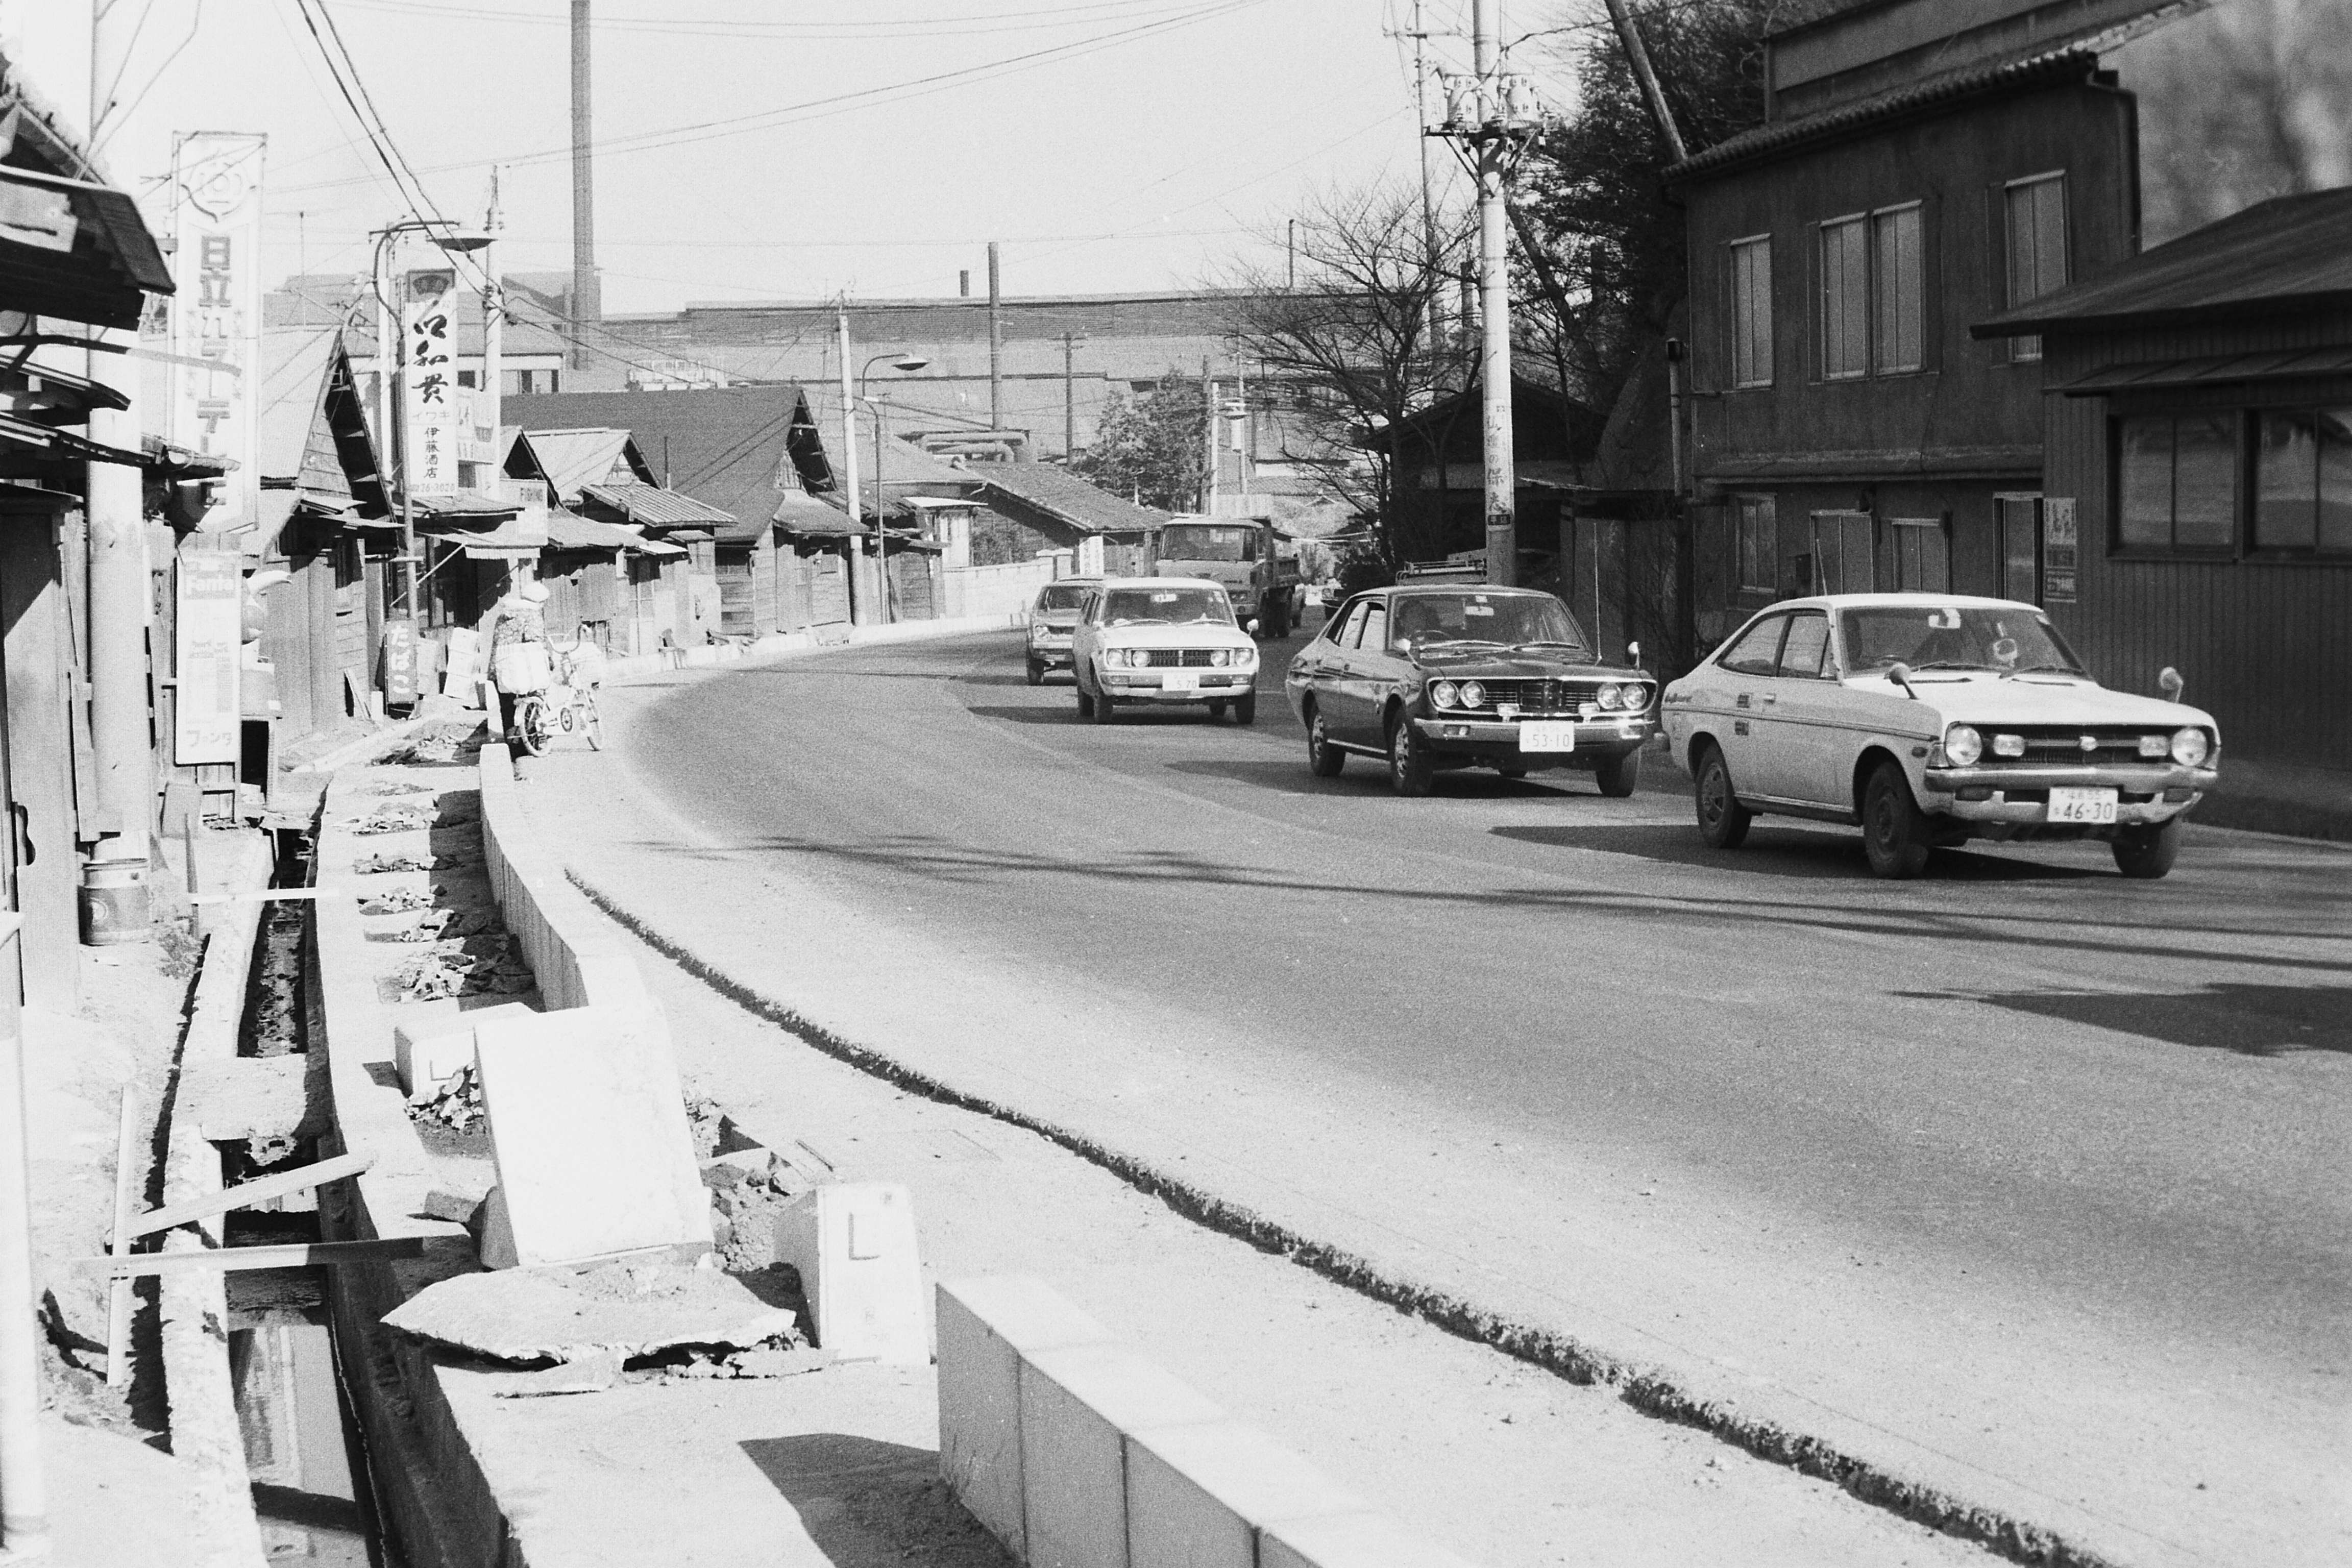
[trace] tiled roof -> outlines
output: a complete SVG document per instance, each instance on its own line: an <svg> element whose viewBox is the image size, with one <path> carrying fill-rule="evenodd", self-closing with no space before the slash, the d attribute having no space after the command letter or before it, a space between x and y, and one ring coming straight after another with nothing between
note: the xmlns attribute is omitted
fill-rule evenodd
<svg viewBox="0 0 2352 1568"><path fill-rule="evenodd" d="M583 487L582 495L620 512L633 523L647 526L709 528L736 522L735 515L674 489L636 482L623 484L590 484Z"/></svg>
<svg viewBox="0 0 2352 1568"><path fill-rule="evenodd" d="M801 389L788 384L611 393L548 394L506 398L501 405L510 417L548 426L602 426L630 431L650 471L672 490L705 502L733 519L769 516L782 489L802 488L804 466L824 473L821 434L805 426L801 437L808 464L796 464L790 439L803 408Z"/></svg>
<svg viewBox="0 0 2352 1568"><path fill-rule="evenodd" d="M1171 513L1138 506L1060 468L1034 464L1012 463L977 466L964 472L982 482L986 495L1003 494L1089 532L1132 532L1157 527L1167 521Z"/></svg>
<svg viewBox="0 0 2352 1568"><path fill-rule="evenodd" d="M2270 199L2125 260L2095 279L2068 286L1971 328L1979 338L2186 319L2217 312L2352 304L2352 185Z"/></svg>

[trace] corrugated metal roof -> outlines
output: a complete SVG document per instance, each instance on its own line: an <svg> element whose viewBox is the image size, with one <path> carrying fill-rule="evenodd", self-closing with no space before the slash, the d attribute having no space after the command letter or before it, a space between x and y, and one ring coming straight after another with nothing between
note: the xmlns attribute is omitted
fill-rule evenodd
<svg viewBox="0 0 2352 1568"><path fill-rule="evenodd" d="M1931 112L1958 100L2086 78L2098 66L2096 51L2069 46L1999 64L1954 70L1821 113L1762 126L1730 138L1665 169L1662 177L1671 184L1718 177L1738 168L1787 154L1811 145L1836 141L1861 128Z"/></svg>
<svg viewBox="0 0 2352 1568"><path fill-rule="evenodd" d="M547 527L550 547L565 549L635 550L645 542L643 536L626 527L584 517L559 508L549 509Z"/></svg>
<svg viewBox="0 0 2352 1568"><path fill-rule="evenodd" d="M334 327L268 330L261 335L257 428L257 467L262 479L290 479L298 476L324 399L327 374L340 333Z"/></svg>
<svg viewBox="0 0 2352 1568"><path fill-rule="evenodd" d="M635 524L666 528L681 526L708 527L734 523L736 515L677 491L653 485L634 482L626 484L590 484L583 487L583 497L612 508Z"/></svg>
<svg viewBox="0 0 2352 1568"><path fill-rule="evenodd" d="M771 517L773 523L786 531L808 537L863 537L871 531L862 521L852 521L845 510L803 491L787 491L782 495Z"/></svg>
<svg viewBox="0 0 2352 1568"><path fill-rule="evenodd" d="M977 466L966 471L967 477L980 480L987 496L1001 494L1040 510L1066 523L1090 532L1137 532L1164 524L1171 513L1138 506L1062 469L1040 465L1014 463Z"/></svg>
<svg viewBox="0 0 2352 1568"><path fill-rule="evenodd" d="M585 485L604 482L628 455L631 431L608 426L547 429L526 429L523 434L556 500L568 503L577 500ZM625 465L635 472L638 465L631 461Z"/></svg>
<svg viewBox="0 0 2352 1568"><path fill-rule="evenodd" d="M779 492L826 476L821 432L804 420L802 389L788 384L614 393L564 393L509 398L503 405L513 417L545 426L599 426L629 430L647 466L644 479L659 478L670 490L709 504L732 519L765 518L772 510Z"/></svg>
<svg viewBox="0 0 2352 1568"><path fill-rule="evenodd" d="M2060 289L1969 329L1979 338L2141 325L2209 317L2216 312L2243 313L2352 303L2352 185L2267 200L2127 259L2095 279Z"/></svg>
<svg viewBox="0 0 2352 1568"><path fill-rule="evenodd" d="M2320 348L2109 365L2064 384L2057 389L2069 396L2102 395L2116 392L2352 374L2352 344Z"/></svg>

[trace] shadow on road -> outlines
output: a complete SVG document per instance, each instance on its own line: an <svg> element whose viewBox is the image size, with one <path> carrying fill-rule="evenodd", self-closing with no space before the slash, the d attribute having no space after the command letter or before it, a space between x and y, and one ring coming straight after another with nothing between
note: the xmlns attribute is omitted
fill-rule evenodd
<svg viewBox="0 0 2352 1568"><path fill-rule="evenodd" d="M742 1440L738 1447L791 1506L812 1543L835 1568L867 1568L874 1564L920 1562L940 1568L1000 1568L1011 1560L955 1498L940 1477L937 1453L852 1434L817 1433Z"/></svg>
<svg viewBox="0 0 2352 1568"><path fill-rule="evenodd" d="M965 704L966 710L976 717L1001 720L1013 723L1059 725L1079 725L1088 722L1078 718L1070 700L1066 698L1060 702L1021 705Z"/></svg>
<svg viewBox="0 0 2352 1568"><path fill-rule="evenodd" d="M1549 847L1629 855L1678 865L1800 879L1868 879L1870 874L1859 835L1785 827L1755 827L1738 851L1708 848L1691 826L1678 825L1507 826L1489 829L1494 836ZM2088 868L1947 849L1930 858L1927 880L1974 881L2071 880L2098 878L2108 874Z"/></svg>
<svg viewBox="0 0 2352 1568"><path fill-rule="evenodd" d="M1206 777L1216 777L1289 793L1311 793L1339 797L1393 798L1393 792L1385 775L1370 762L1344 771L1338 778L1320 778L1310 773L1302 752L1279 758L1193 760L1167 763L1169 771ZM1523 780L1507 780L1494 773L1469 773L1441 776L1441 793L1470 799L1554 798L1572 794L1567 775L1535 776Z"/></svg>
<svg viewBox="0 0 2352 1568"><path fill-rule="evenodd" d="M2225 1050L2239 1055L2270 1058L2308 1051L2352 1052L2352 988L2215 983L2189 994L2016 994L1973 996L1943 993L1899 994L1917 999L1972 1000L2042 1017L2069 1021L2196 1048Z"/></svg>

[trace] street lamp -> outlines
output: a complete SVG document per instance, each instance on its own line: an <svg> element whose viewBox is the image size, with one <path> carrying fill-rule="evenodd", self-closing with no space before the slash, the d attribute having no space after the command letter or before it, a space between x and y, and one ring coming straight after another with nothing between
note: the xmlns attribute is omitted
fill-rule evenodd
<svg viewBox="0 0 2352 1568"><path fill-rule="evenodd" d="M874 556L877 587L876 597L885 621L889 620L887 575L886 553L887 499L883 487L885 429L882 405L866 395L866 380L874 364L889 359L894 369L906 374L926 368L929 359L902 351L890 351L870 356L861 368L857 379L857 397L874 414L876 440L875 480L877 494Z"/></svg>

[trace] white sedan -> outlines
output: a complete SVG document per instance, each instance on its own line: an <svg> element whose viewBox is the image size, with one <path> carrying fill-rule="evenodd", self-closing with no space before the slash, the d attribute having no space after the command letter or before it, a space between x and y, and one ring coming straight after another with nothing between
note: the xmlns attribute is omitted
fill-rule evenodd
<svg viewBox="0 0 2352 1568"><path fill-rule="evenodd" d="M1258 658L1255 642L1237 624L1224 588L1212 581L1192 578L1111 578L1089 589L1073 635L1072 654L1078 714L1100 723L1109 723L1121 705L1204 704L1213 721L1230 713L1241 724L1254 723Z"/></svg>
<svg viewBox="0 0 2352 1568"><path fill-rule="evenodd" d="M2107 841L2125 876L2162 878L2174 865L2183 816L2216 781L2221 737L2212 716L2179 701L2179 677L2163 672L2171 701L2103 689L2086 671L2038 608L2022 603L1944 595L1837 595L1784 602L1759 613L1696 668L1664 689L1662 717L1675 754L1692 773L1699 832L1711 847L1738 847L1757 813L1776 813L1861 826L1872 870L1882 877L1916 876L1934 849L1968 841L2093 837Z"/></svg>

